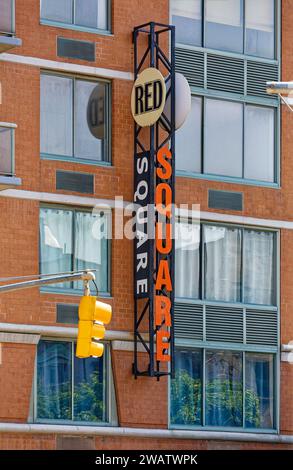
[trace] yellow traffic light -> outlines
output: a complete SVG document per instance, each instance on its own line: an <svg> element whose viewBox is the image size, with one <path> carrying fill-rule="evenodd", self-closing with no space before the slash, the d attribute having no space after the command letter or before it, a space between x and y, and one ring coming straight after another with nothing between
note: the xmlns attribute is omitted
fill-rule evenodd
<svg viewBox="0 0 293 470"><path fill-rule="evenodd" d="M105 303L98 301L96 296L83 296L80 301L79 310L78 336L77 341L76 356L80 358L86 358L91 356L96 357L102 357L104 350L104 346L97 341L100 340L105 336L105 329L104 324L108 324L111 320L112 312L112 307Z"/></svg>

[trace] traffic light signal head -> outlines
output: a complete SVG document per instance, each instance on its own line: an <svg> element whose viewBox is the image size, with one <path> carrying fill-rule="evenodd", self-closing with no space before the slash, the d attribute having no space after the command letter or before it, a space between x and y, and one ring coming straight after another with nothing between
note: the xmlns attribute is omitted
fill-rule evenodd
<svg viewBox="0 0 293 470"><path fill-rule="evenodd" d="M104 324L108 324L111 320L112 312L111 306L105 303L98 301L95 296L83 296L80 301L79 310L78 336L77 341L76 356L80 358L84 358L92 356L97 357L102 357L104 350L104 346L97 341L104 338L105 332Z"/></svg>

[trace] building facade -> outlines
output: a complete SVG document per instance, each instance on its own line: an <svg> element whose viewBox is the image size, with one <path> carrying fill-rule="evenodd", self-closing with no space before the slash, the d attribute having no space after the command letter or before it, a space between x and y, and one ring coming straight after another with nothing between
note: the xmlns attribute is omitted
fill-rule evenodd
<svg viewBox="0 0 293 470"><path fill-rule="evenodd" d="M113 307L113 319L107 331L103 358L76 359L77 309L83 286L80 281L0 294L0 449L293 449L293 366L290 362L293 335L291 275L293 271L293 238L291 136L292 116L277 98L266 95L265 81L292 78L291 36L292 0L140 0L57 0L0 0L0 190L1 278L67 272L89 268L96 269L99 296ZM178 207L176 223L179 238L176 245L175 312L176 378L169 378L133 377L133 241L117 235L115 197L120 196L125 203L133 201L133 121L129 104L133 81L133 27L151 21L176 25L176 69L187 77L192 93L191 113L176 136L176 204L188 205L186 211ZM98 136L90 133L87 120L87 102L94 91L98 93L102 118ZM201 220L191 206L199 204ZM96 231L103 232L103 237L95 236Z"/></svg>

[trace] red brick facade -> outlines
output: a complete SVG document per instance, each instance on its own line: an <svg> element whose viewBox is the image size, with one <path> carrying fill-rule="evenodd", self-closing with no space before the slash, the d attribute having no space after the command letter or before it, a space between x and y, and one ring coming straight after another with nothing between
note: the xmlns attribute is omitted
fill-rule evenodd
<svg viewBox="0 0 293 470"><path fill-rule="evenodd" d="M131 80L112 79L112 167L106 167L40 159L40 67L0 59L0 80L2 87L2 103L0 107L0 121L16 123L15 174L23 180L19 190L82 197L82 194L56 190L55 174L57 169L94 173L96 198L113 200L119 194L127 201L132 201L133 179L133 122L130 111ZM10 56L14 55L129 72L133 70L132 30L134 26L152 20L164 23L170 22L168 0L112 0L112 35L99 35L41 25L39 15L39 0L16 0L16 33L23 45L8 52ZM208 189L222 189L242 191L244 196L244 209L242 213L223 211L217 212L257 218L293 222L293 189L292 185L293 165L293 117L284 107L282 113L281 158L281 189L276 189L178 177L176 185L177 203L200 204L202 211L208 211ZM168 388L166 379L141 378L134 380L131 369L133 358L132 351L112 351L112 360L119 426L158 429L168 429ZM29 275L39 271L39 202L23 195L8 197L0 193L0 228L1 250L0 277ZM35 345L7 343L3 342L1 348L0 377L0 423L27 423L34 373ZM77 303L77 296L42 293L36 288L28 290L0 295L0 323L56 326L56 303ZM71 447L105 449L243 449L293 448L293 444L284 445L264 443L205 440L149 439L89 436L72 438ZM113 315L110 330L133 331L133 304L132 241L112 239L111 284ZM292 315L293 297L292 281L293 269L293 231L288 229L281 229L281 344L286 344L293 339L293 319ZM66 448L66 440L55 434L13 434L0 432L0 449L47 449ZM280 434L293 435L293 366L281 361L280 398ZM56 56L56 36L96 42L96 60L94 64L78 60L68 60ZM282 79L291 80L293 73L292 42L293 0L287 0L283 3L282 20Z"/></svg>

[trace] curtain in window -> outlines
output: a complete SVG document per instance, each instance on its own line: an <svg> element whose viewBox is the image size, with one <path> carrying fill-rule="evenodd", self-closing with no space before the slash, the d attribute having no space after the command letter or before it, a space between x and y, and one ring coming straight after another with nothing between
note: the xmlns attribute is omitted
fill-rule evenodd
<svg viewBox="0 0 293 470"><path fill-rule="evenodd" d="M202 418L201 413L202 407L202 352L194 350L181 350L177 349L175 362L176 366L176 374L175 379L171 381L171 423L181 425L200 425Z"/></svg>
<svg viewBox="0 0 293 470"><path fill-rule="evenodd" d="M72 396L71 371L72 366L71 343L67 342L59 342L41 341L38 346L37 367L37 417L40 419L57 419L70 420L72 417L71 400Z"/></svg>
<svg viewBox="0 0 293 470"><path fill-rule="evenodd" d="M214 48L220 50L243 53L243 7L242 0L205 0L206 10L206 42L205 47Z"/></svg>
<svg viewBox="0 0 293 470"><path fill-rule="evenodd" d="M12 0L0 0L0 13L1 11L0 18L0 32L9 33L14 32L12 26Z"/></svg>
<svg viewBox="0 0 293 470"><path fill-rule="evenodd" d="M105 293L108 289L107 283L108 255L108 241L107 236L108 232L107 221L107 216L102 216L84 212L77 212L75 222L75 269L80 270L88 268L97 269L96 277L99 290ZM76 284L81 290L83 286L82 280L76 283Z"/></svg>
<svg viewBox="0 0 293 470"><path fill-rule="evenodd" d="M171 6L172 23L176 26L176 42L179 43L200 46L202 45L202 0L171 0L170 4Z"/></svg>
<svg viewBox="0 0 293 470"><path fill-rule="evenodd" d="M259 180L264 181L274 182L274 160L275 150L274 145L275 123L275 113L274 109L264 107L245 105L245 140L244 147L245 151L244 166L244 178Z"/></svg>
<svg viewBox="0 0 293 470"><path fill-rule="evenodd" d="M246 386L245 396L246 414L245 419L246 427L253 428L272 428L274 424L274 360L273 355L267 354L246 353L246 370L245 368Z"/></svg>
<svg viewBox="0 0 293 470"><path fill-rule="evenodd" d="M104 124L105 122L105 85L82 80L75 80L75 94L74 117L74 155L75 157L101 161L103 158L103 141L94 137L89 130L87 119L87 109L89 98L93 90L98 86L101 91L101 97L104 97ZM105 134L105 128L104 130L104 136Z"/></svg>
<svg viewBox="0 0 293 470"><path fill-rule="evenodd" d="M66 23L73 23L73 0L41 0L41 17L44 19Z"/></svg>
<svg viewBox="0 0 293 470"><path fill-rule="evenodd" d="M191 106L191 110L182 128L176 131L176 169L186 171L188 172L201 173L201 156L202 146L201 142L202 138L202 99L197 97L198 98L192 97Z"/></svg>
<svg viewBox="0 0 293 470"><path fill-rule="evenodd" d="M234 177L242 177L243 155L242 151L243 147L242 138L243 140L243 107L242 103L238 103L213 99L205 99L205 142L204 173L229 176Z"/></svg>
<svg viewBox="0 0 293 470"><path fill-rule="evenodd" d="M104 376L104 365L103 358L95 358L79 359L75 357L74 360L74 415L73 419L76 421L83 421L87 422L96 421L106 421L106 406L105 394L106 390Z"/></svg>
<svg viewBox="0 0 293 470"><path fill-rule="evenodd" d="M236 302L240 301L241 284L240 280L241 274L241 230L237 228L229 228L227 227L204 225L204 255L205 277L205 299L209 300L220 301Z"/></svg>
<svg viewBox="0 0 293 470"><path fill-rule="evenodd" d="M246 35L246 53L252 55L273 59L274 57L275 47L274 43L275 37L274 31L275 1L273 0L246 0L245 7Z"/></svg>
<svg viewBox="0 0 293 470"><path fill-rule="evenodd" d="M206 351L206 384L205 393L206 401L205 405L206 421L206 425L215 426L230 426L235 427L242 426L242 400L242 388L242 353L226 351Z"/></svg>
<svg viewBox="0 0 293 470"><path fill-rule="evenodd" d="M264 232L252 230L244 230L244 252L243 256L244 260L243 278L244 290L244 297L243 301L246 303L270 305L275 304L275 279L274 275L275 271L274 262L274 233L270 232Z"/></svg>
<svg viewBox="0 0 293 470"><path fill-rule="evenodd" d="M72 114L73 100L73 79L43 74L41 77L41 130L41 152L54 155L73 156Z"/></svg>
<svg viewBox="0 0 293 470"><path fill-rule="evenodd" d="M73 268L72 264L73 256L72 235L73 217L73 213L70 211L56 209L42 208L40 212L40 272L43 274L48 274L71 271ZM60 283L55 286L60 288L69 286L69 283Z"/></svg>
<svg viewBox="0 0 293 470"><path fill-rule="evenodd" d="M176 224L176 240L175 244L176 248L175 254L176 258L175 267L175 297L182 297L198 299L199 297L199 275L200 255L199 251L200 237L200 224L190 224L181 222Z"/></svg>
<svg viewBox="0 0 293 470"><path fill-rule="evenodd" d="M85 27L103 29L107 29L107 0L75 0L75 24Z"/></svg>

